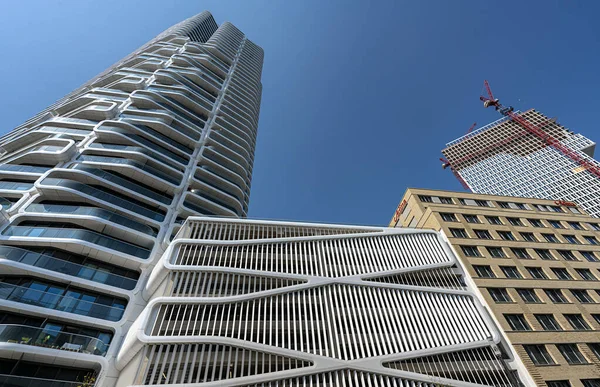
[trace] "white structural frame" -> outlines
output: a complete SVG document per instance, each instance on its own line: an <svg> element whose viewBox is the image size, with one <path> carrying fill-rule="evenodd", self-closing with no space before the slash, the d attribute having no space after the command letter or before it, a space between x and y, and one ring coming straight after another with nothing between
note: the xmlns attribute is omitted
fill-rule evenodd
<svg viewBox="0 0 600 387"><path fill-rule="evenodd" d="M427 230L399 229L375 227L331 225L304 223L190 217L171 244L154 270L145 288L145 296L151 300L131 328L117 357L117 367L129 376L119 380L118 386L128 386L135 369L137 386L147 385L142 383L144 363L141 359L144 348L153 345L194 344L212 344L225 345L310 362L311 366L281 371L201 383L165 383L172 386L233 386L274 383L279 380L351 369L380 377L399 378L412 385L480 386L484 385L384 367L384 363L471 349L496 347L502 340L499 331L471 288L453 289L367 281L376 277L420 272L435 269L451 269L458 276L464 275L450 247L438 232ZM472 326L473 334L479 338L449 345L353 358L344 357L339 349L336 356L325 356L305 351L230 337L215 335L180 335L158 336L150 331L157 322L160 307L177 305L183 307L194 305L219 307L223 305L250 302L304 291L308 289L325 289L329 286L343 286L377 292L381 298L376 297L367 301L357 296L356 300L346 299L350 304L357 306L362 302L375 303L389 312L398 314L402 307L398 304L393 309L385 309L385 303L393 300L380 293L403 291L416 295L421 293L447 300L468 299L468 306L453 308L454 318ZM410 256L436 256L439 262L401 267L394 267L391 262L387 270L366 270L362 273L336 276L297 274L222 266L177 265L172 262L186 247L206 245L217 246L251 246L302 243L332 243L341 246L346 242L360 244L368 238L419 238L424 237L440 248L437 252L418 242L412 245L408 242L403 246L414 250ZM170 296L169 274L176 271L189 271L246 275L304 281L298 284L231 296L217 297ZM189 239L193 224L219 225L233 225L262 228L262 239ZM411 339L394 329L391 320L374 321L372 316L355 316L357 322L375 324L371 327L363 326L364 331L385 332L396 346L401 335L408 344ZM269 230L286 228L329 229L336 231L335 235L323 235L269 238ZM441 313L437 320L445 320L440 308L434 310L433 304L421 304L421 321L412 320L409 324L423 324L432 328L437 322L432 313ZM390 244L387 257L369 256L365 261L372 259L374 268L402 251L393 252ZM171 363L182 360L179 354L179 360L175 359L161 369L161 373L170 377L178 373ZM339 262L340 266L357 264L341 247L340 252L345 262ZM415 305L419 298L406 298L408 305ZM270 330L277 331L286 327L277 325ZM445 336L438 330L427 333ZM180 379L185 376L174 376Z"/></svg>

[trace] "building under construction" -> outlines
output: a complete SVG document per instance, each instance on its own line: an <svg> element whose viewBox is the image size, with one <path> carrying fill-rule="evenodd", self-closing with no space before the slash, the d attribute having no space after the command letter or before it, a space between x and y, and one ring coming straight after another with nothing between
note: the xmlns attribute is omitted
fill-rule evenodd
<svg viewBox="0 0 600 387"><path fill-rule="evenodd" d="M494 107L503 115L501 119L471 132L447 144L442 151L444 155L444 167L450 169L467 189L477 193L574 201L593 216L600 217L600 163L593 159L595 143L583 136L572 132L557 122L532 109L524 112L513 111L512 107L504 107L493 96L486 81L486 87L489 97L481 97L485 107Z"/></svg>

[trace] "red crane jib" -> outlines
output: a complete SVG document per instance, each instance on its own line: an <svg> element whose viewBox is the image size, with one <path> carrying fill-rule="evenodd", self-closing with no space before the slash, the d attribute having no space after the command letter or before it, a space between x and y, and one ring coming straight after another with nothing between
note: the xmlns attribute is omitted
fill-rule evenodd
<svg viewBox="0 0 600 387"><path fill-rule="evenodd" d="M486 107L492 106L503 115L509 117L515 122L526 129L501 141L490 145L479 151L462 157L451 164L445 160L453 173L465 188L469 189L467 184L453 166L462 162L473 158L489 150L505 144L528 133L530 133L541 139L544 143L562 153L574 161L582 166L597 177L600 178L600 167L584 158L583 156L567 147L558 140L546 132L541 129L547 124L536 126L512 111L512 107L506 110L493 95L491 89L487 80L484 80L484 87L489 97L480 96L480 100L485 103L492 102L484 105Z"/></svg>
<svg viewBox="0 0 600 387"><path fill-rule="evenodd" d="M518 123L530 132L538 137L543 141L565 155L586 168L589 172L593 173L596 177L600 178L600 168L587 160L576 152L563 145L560 141L554 138L522 117L512 112L508 112L507 115L516 122Z"/></svg>

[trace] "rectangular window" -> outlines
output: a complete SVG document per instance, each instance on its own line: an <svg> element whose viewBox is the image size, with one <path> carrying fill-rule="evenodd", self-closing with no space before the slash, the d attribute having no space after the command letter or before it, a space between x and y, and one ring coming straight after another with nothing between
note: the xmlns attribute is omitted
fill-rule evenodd
<svg viewBox="0 0 600 387"><path fill-rule="evenodd" d="M511 248L511 250L516 257L520 259L532 259L526 249L522 248Z"/></svg>
<svg viewBox="0 0 600 387"><path fill-rule="evenodd" d="M571 289L570 291L577 300L582 303L594 303L594 301L589 294L585 289Z"/></svg>
<svg viewBox="0 0 600 387"><path fill-rule="evenodd" d="M506 256L502 248L498 247L487 247L487 249L491 257L496 258L505 258Z"/></svg>
<svg viewBox="0 0 600 387"><path fill-rule="evenodd" d="M583 355L579 350L576 344L557 344L557 347L567 362L572 365L583 364L588 363L586 359Z"/></svg>
<svg viewBox="0 0 600 387"><path fill-rule="evenodd" d="M509 231L497 231L502 240L507 240L514 241L515 239L514 235Z"/></svg>
<svg viewBox="0 0 600 387"><path fill-rule="evenodd" d="M564 316L573 328L575 330L590 330L590 327L581 314L565 314Z"/></svg>
<svg viewBox="0 0 600 387"><path fill-rule="evenodd" d="M544 345L524 345L523 347L528 354L532 361L536 365L549 365L554 364L554 362Z"/></svg>
<svg viewBox="0 0 600 387"><path fill-rule="evenodd" d="M468 238L468 236L465 230L466 229L458 228L450 228L450 231L453 237L460 238Z"/></svg>
<svg viewBox="0 0 600 387"><path fill-rule="evenodd" d="M476 206L485 207L491 207L491 206L488 201L484 200L480 200L476 199L475 202L478 205Z"/></svg>
<svg viewBox="0 0 600 387"><path fill-rule="evenodd" d="M590 269L574 269L583 280L593 281L597 281L597 279L593 274Z"/></svg>
<svg viewBox="0 0 600 387"><path fill-rule="evenodd" d="M562 208L558 206L548 206L553 212L562 213L564 212Z"/></svg>
<svg viewBox="0 0 600 387"><path fill-rule="evenodd" d="M495 302L499 303L503 303L512 302L512 300L510 296L505 288L488 288L488 292L489 292L491 297Z"/></svg>
<svg viewBox="0 0 600 387"><path fill-rule="evenodd" d="M581 242L575 237L577 236L571 235L563 235L563 236L567 242L567 243L576 244L581 244Z"/></svg>
<svg viewBox="0 0 600 387"><path fill-rule="evenodd" d="M598 262L599 260L595 254L594 252L588 251L580 251L580 253L587 261L592 262Z"/></svg>
<svg viewBox="0 0 600 387"><path fill-rule="evenodd" d="M551 269L557 278L563 280L572 280L573 278L565 268L551 268Z"/></svg>
<svg viewBox="0 0 600 387"><path fill-rule="evenodd" d="M489 231L487 230L474 230L475 233L479 239L492 239L492 237Z"/></svg>
<svg viewBox="0 0 600 387"><path fill-rule="evenodd" d="M593 317L596 322L596 323L600 325L600 314L591 314L592 318Z"/></svg>
<svg viewBox="0 0 600 387"><path fill-rule="evenodd" d="M431 196L423 195L418 195L419 198L421 202L423 202L432 203L433 201Z"/></svg>
<svg viewBox="0 0 600 387"><path fill-rule="evenodd" d="M568 223L571 228L575 230L585 230L579 222L570 221Z"/></svg>
<svg viewBox="0 0 600 387"><path fill-rule="evenodd" d="M473 265L473 267L477 275L482 278L494 278L496 277L492 270L490 266L486 265Z"/></svg>
<svg viewBox="0 0 600 387"><path fill-rule="evenodd" d="M594 245L598 245L599 243L595 236L584 236L584 239L590 244Z"/></svg>
<svg viewBox="0 0 600 387"><path fill-rule="evenodd" d="M464 219L465 217L466 222L471 223L481 223L477 215L473 215L463 214Z"/></svg>
<svg viewBox="0 0 600 387"><path fill-rule="evenodd" d="M562 258L567 261L578 261L578 260L571 250L558 250L557 251Z"/></svg>
<svg viewBox="0 0 600 387"><path fill-rule="evenodd" d="M454 204L452 198L446 197L439 197L441 203L444 204Z"/></svg>
<svg viewBox="0 0 600 387"><path fill-rule="evenodd" d="M541 267L527 267L527 269L532 278L539 279L546 279L548 278L544 271Z"/></svg>
<svg viewBox="0 0 600 387"><path fill-rule="evenodd" d="M528 219L529 222L533 227L542 228L544 227L544 225L541 220L537 219Z"/></svg>
<svg viewBox="0 0 600 387"><path fill-rule="evenodd" d="M557 381L547 381L546 383L547 387L571 387L571 385L569 381L567 380L561 380Z"/></svg>
<svg viewBox="0 0 600 387"><path fill-rule="evenodd" d="M549 250L543 249L535 249L536 252L539 257L543 260L556 260L556 258L551 254Z"/></svg>
<svg viewBox="0 0 600 387"><path fill-rule="evenodd" d="M562 329L552 314L538 314L534 315L542 327L544 331L558 331L562 330Z"/></svg>
<svg viewBox="0 0 600 387"><path fill-rule="evenodd" d="M518 279L523 278L519 271L518 270L515 266L500 266L501 269L506 277L509 278Z"/></svg>
<svg viewBox="0 0 600 387"><path fill-rule="evenodd" d="M481 256L477 247L475 246L460 246L465 256L470 257L479 257Z"/></svg>
<svg viewBox="0 0 600 387"><path fill-rule="evenodd" d="M537 210L545 212L547 212L550 210L544 205L540 205L536 204L533 206L535 206Z"/></svg>
<svg viewBox="0 0 600 387"><path fill-rule="evenodd" d="M495 216L486 216L488 223L495 225L501 225L503 224L499 217Z"/></svg>
<svg viewBox="0 0 600 387"><path fill-rule="evenodd" d="M527 206L525 204L521 203L515 203L516 207L521 210L528 210Z"/></svg>
<svg viewBox="0 0 600 387"><path fill-rule="evenodd" d="M560 289L545 289L544 291L549 298L553 303L568 303L568 301Z"/></svg>
<svg viewBox="0 0 600 387"><path fill-rule="evenodd" d="M537 296L534 289L517 289L518 294L519 294L523 301L527 303L538 303L541 301L540 300Z"/></svg>
<svg viewBox="0 0 600 387"><path fill-rule="evenodd" d="M520 234L521 236L525 241L536 242L538 241L534 234L529 232L521 232Z"/></svg>
<svg viewBox="0 0 600 387"><path fill-rule="evenodd" d="M600 387L600 379L582 379L581 381L583 385L583 387Z"/></svg>
<svg viewBox="0 0 600 387"><path fill-rule="evenodd" d="M458 221L454 213L440 213L440 215L444 221L449 222L456 222Z"/></svg>
<svg viewBox="0 0 600 387"><path fill-rule="evenodd" d="M557 220L548 220L549 223L553 228L560 229L564 228L561 222Z"/></svg>
<svg viewBox="0 0 600 387"><path fill-rule="evenodd" d="M507 202L497 202L497 203L501 209L502 208L509 209L510 207L509 203Z"/></svg>
<svg viewBox="0 0 600 387"><path fill-rule="evenodd" d="M530 331L531 329L525 318L523 314L505 314L504 316L512 330L519 331Z"/></svg>
<svg viewBox="0 0 600 387"><path fill-rule="evenodd" d="M555 235L553 234L542 234L546 241L550 243L559 243L559 241Z"/></svg>
<svg viewBox="0 0 600 387"><path fill-rule="evenodd" d="M521 220L518 218L508 217L506 218L509 223L514 226L523 226L523 224Z"/></svg>
<svg viewBox="0 0 600 387"><path fill-rule="evenodd" d="M600 360L600 343L588 343L588 346L590 349L599 360Z"/></svg>
<svg viewBox="0 0 600 387"><path fill-rule="evenodd" d="M600 231L600 225L595 223L588 223L588 224L593 230Z"/></svg>

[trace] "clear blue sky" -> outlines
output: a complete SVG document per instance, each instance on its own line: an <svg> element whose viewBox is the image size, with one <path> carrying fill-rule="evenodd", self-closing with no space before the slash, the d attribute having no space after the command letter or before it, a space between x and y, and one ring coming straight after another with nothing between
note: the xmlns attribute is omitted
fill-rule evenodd
<svg viewBox="0 0 600 387"><path fill-rule="evenodd" d="M103 70L173 24L206 9L212 12L217 22L231 21L265 50L262 104L249 217L382 225L388 223L406 187L460 190L460 186L449 171L443 171L438 160L443 144L462 135L474 121L482 125L500 117L493 110L484 110L477 98L487 77L497 97L519 109L535 108L550 116L557 116L560 123L595 140L599 140L597 111L600 62L600 1L410 1L166 1L4 1L0 6L0 134L8 131Z"/></svg>

